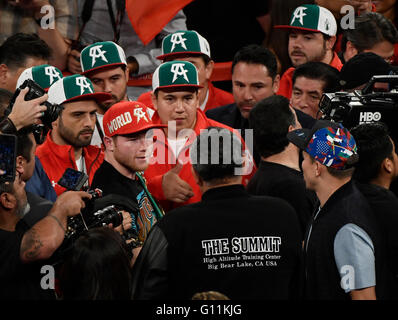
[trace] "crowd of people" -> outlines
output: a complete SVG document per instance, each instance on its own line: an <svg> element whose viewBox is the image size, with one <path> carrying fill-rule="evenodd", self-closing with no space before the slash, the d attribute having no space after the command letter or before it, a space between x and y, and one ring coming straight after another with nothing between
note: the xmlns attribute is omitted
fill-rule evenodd
<svg viewBox="0 0 398 320"><path fill-rule="evenodd" d="M250 16L254 25L231 21L240 34L228 34L227 41L239 37L240 47L231 53L232 46L224 46L218 32L210 42L211 31L194 17L193 8L201 8L198 0L181 9L149 44L144 45L129 20L124 1L75 1L66 7L62 1L6 1L0 4L0 134L16 136L14 181L3 179L4 171L0 170L0 299L129 300L303 300L369 300L398 298L398 189L394 184L398 175L397 134L392 126L394 113L346 124L343 117L336 120L321 103L325 94L381 93L384 100L397 104L398 32L396 28L395 1L346 0L332 1L255 1ZM231 79L219 84L212 80L213 69L225 57L231 57ZM39 9L49 4L55 9L54 28L43 28L44 12ZM128 81L139 75L151 75L152 86L132 86ZM369 88L368 84L375 76L387 76ZM44 270L54 270L48 284L44 279ZM352 9L342 12L345 5Z"/></svg>

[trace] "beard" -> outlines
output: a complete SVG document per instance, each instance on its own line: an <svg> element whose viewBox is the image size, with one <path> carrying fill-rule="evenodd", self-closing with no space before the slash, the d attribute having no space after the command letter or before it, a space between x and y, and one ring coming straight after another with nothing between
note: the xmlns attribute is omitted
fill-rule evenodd
<svg viewBox="0 0 398 320"><path fill-rule="evenodd" d="M26 199L25 201L18 201L16 214L17 214L18 217L22 219L30 210L30 204L29 204Z"/></svg>
<svg viewBox="0 0 398 320"><path fill-rule="evenodd" d="M119 102L124 100L125 95L126 97L127 88L126 88L120 98L113 94L111 94L113 100L112 102L104 103L98 103L99 107L104 114L110 107Z"/></svg>
<svg viewBox="0 0 398 320"><path fill-rule="evenodd" d="M58 132L61 137L67 144L77 148L84 147L90 145L92 136L94 131L93 129L89 128L84 129L78 132L77 136L67 127L63 125L62 118L59 118ZM89 139L80 139L80 134L91 133L91 135Z"/></svg>

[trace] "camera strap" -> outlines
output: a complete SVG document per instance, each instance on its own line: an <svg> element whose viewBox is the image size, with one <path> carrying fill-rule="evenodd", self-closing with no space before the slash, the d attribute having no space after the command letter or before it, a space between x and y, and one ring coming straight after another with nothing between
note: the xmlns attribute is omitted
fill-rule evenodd
<svg viewBox="0 0 398 320"><path fill-rule="evenodd" d="M158 221L163 217L165 213L164 212L158 205L148 190L146 185L145 178L142 177L140 173L136 172L136 175L142 186L151 204L154 209L155 214L156 218Z"/></svg>
<svg viewBox="0 0 398 320"><path fill-rule="evenodd" d="M96 116L96 127L100 137L102 144L104 148L105 149L106 149L104 141L104 134L101 127L97 117L97 114Z"/></svg>
<svg viewBox="0 0 398 320"><path fill-rule="evenodd" d="M113 42L118 43L120 36L120 32L122 21L124 17L125 9L125 1L123 0L116 0L117 13L116 20L115 17L111 0L107 0L108 12L111 20L112 26L114 33L114 37Z"/></svg>

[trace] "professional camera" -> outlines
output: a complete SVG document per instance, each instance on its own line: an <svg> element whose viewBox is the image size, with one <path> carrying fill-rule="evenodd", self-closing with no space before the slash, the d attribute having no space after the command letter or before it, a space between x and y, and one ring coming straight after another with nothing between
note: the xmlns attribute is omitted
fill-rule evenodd
<svg viewBox="0 0 398 320"><path fill-rule="evenodd" d="M19 88L17 88L13 96L10 101L9 105L6 111L6 115L10 114L16 99L22 89L28 87L29 89L25 96L25 101L33 100L42 96L46 93L44 89L34 81L30 79L26 79L23 83ZM48 128L52 128L52 123L57 119L60 112L62 111L63 107L56 104L52 104L46 101L41 105L45 105L47 108L46 110L41 118L42 123Z"/></svg>
<svg viewBox="0 0 398 320"><path fill-rule="evenodd" d="M323 115L322 119L329 120L342 123L343 126L349 129L359 124L380 121L386 124L390 131L391 137L398 137L398 128L396 124L398 117L398 75L385 75L380 76L374 76L362 90L356 90L353 92L324 93L319 104L319 108Z"/></svg>
<svg viewBox="0 0 398 320"><path fill-rule="evenodd" d="M122 210L129 212L133 220L132 226L137 226L134 220L136 215L139 211L138 204L126 197L115 194L110 194L103 197L101 189L95 189L91 190L85 190L93 197L85 202L85 207L78 216L68 217L67 228L65 238L61 251L67 249L77 238L90 229L107 225L112 224L114 228L122 224L123 218ZM77 191L88 189L85 186L88 180L88 176L84 173L68 167L57 183L68 190ZM138 229L131 228L125 231L123 236L125 240L131 240L131 247L138 243Z"/></svg>

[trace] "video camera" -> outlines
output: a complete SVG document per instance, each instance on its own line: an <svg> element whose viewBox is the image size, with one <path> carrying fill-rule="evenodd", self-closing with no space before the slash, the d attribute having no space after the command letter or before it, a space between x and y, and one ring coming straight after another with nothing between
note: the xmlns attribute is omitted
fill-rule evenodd
<svg viewBox="0 0 398 320"><path fill-rule="evenodd" d="M373 77L362 90L356 90L353 92L324 93L319 104L319 108L323 115L322 119L343 123L341 124L348 129L360 124L380 121L386 124L389 129L391 138L398 138L398 129L396 122L398 119L398 75L379 75Z"/></svg>
<svg viewBox="0 0 398 320"><path fill-rule="evenodd" d="M5 112L5 115L9 115L11 112L16 99L19 94L21 90L27 87L29 90L25 96L25 101L29 101L38 98L42 96L46 93L44 89L34 81L30 79L26 79L20 87L16 89ZM52 129L52 123L58 118L59 114L64 108L60 105L56 104L52 104L46 101L41 104L47 107L47 108L43 115L40 119L45 126Z"/></svg>

